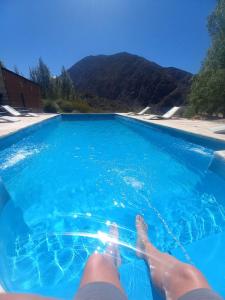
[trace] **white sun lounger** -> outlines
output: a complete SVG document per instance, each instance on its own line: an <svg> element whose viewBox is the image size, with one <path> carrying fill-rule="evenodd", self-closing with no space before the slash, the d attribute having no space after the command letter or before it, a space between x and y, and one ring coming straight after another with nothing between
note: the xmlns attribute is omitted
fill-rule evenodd
<svg viewBox="0 0 225 300"><path fill-rule="evenodd" d="M210 129L213 133L220 134L225 134L225 125L221 125L221 126L214 127Z"/></svg>
<svg viewBox="0 0 225 300"><path fill-rule="evenodd" d="M151 120L166 119L170 119L182 108L180 107L174 107L172 108L167 112L163 115L152 115L147 119Z"/></svg>
<svg viewBox="0 0 225 300"><path fill-rule="evenodd" d="M127 114L129 115L144 115L147 111L151 109L152 108L148 106L146 107L141 111L138 113L131 112Z"/></svg>
<svg viewBox="0 0 225 300"><path fill-rule="evenodd" d="M2 105L1 107L8 113L13 116L17 116L15 117L22 116L34 117L38 116L38 115L34 113L26 112L22 113L18 111L12 107L8 105Z"/></svg>
<svg viewBox="0 0 225 300"><path fill-rule="evenodd" d="M0 121L7 122L13 122L11 123L16 122L21 121L19 119L14 117L8 116L0 116Z"/></svg>

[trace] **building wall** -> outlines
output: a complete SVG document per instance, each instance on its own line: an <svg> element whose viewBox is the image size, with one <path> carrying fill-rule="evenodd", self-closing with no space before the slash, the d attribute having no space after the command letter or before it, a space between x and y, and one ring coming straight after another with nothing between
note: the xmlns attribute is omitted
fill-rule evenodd
<svg viewBox="0 0 225 300"><path fill-rule="evenodd" d="M41 94L40 87L35 83L7 69L3 68L2 67L2 72L5 88L7 93L8 101L9 106L18 107L32 108L32 110L37 112L42 111Z"/></svg>
<svg viewBox="0 0 225 300"><path fill-rule="evenodd" d="M0 65L0 105L5 104L8 102L8 99L6 91L4 82L3 78L2 69Z"/></svg>

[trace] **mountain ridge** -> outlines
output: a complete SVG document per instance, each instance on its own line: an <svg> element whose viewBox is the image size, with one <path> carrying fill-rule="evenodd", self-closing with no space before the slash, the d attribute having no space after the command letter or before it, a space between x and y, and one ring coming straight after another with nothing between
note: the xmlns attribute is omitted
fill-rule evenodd
<svg viewBox="0 0 225 300"><path fill-rule="evenodd" d="M156 110L164 110L172 106L185 104L187 94L189 90L191 82L192 74L183 70L173 67L163 67L156 63L148 60L142 57L124 52L111 55L105 55L87 56L67 70L74 84L75 88L87 98L90 105L96 105L108 110L108 106L122 111L134 109L149 105L155 107Z"/></svg>

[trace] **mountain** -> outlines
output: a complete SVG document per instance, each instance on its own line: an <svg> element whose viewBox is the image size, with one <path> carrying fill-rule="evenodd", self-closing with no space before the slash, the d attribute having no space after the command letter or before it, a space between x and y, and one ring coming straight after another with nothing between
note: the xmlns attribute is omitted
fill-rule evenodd
<svg viewBox="0 0 225 300"><path fill-rule="evenodd" d="M76 88L83 96L87 98L90 105L94 106L98 106L103 109L110 110L116 109L122 111L137 109L148 105L155 108L155 110L164 110L176 105L182 105L185 103L187 94L191 83L192 74L182 70L173 67L165 68L144 58L127 53L120 53L113 55L87 56L67 70Z"/></svg>

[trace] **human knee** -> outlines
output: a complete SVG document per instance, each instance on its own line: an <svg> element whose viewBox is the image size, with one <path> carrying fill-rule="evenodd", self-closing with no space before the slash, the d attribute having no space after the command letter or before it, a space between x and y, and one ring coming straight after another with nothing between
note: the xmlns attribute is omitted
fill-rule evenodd
<svg viewBox="0 0 225 300"><path fill-rule="evenodd" d="M200 271L193 266L191 265L186 264L182 264L181 268L180 269L180 273L183 278L193 280L201 276L202 278L202 275Z"/></svg>
<svg viewBox="0 0 225 300"><path fill-rule="evenodd" d="M199 270L193 266L188 264L180 263L178 263L174 268L172 272L174 276L175 276L181 280L186 281L190 281L195 282L197 279L197 281L203 278L203 276Z"/></svg>
<svg viewBox="0 0 225 300"><path fill-rule="evenodd" d="M88 266L91 267L96 268L101 265L104 264L105 264L105 258L102 254L96 253L95 253L91 255L88 260Z"/></svg>

